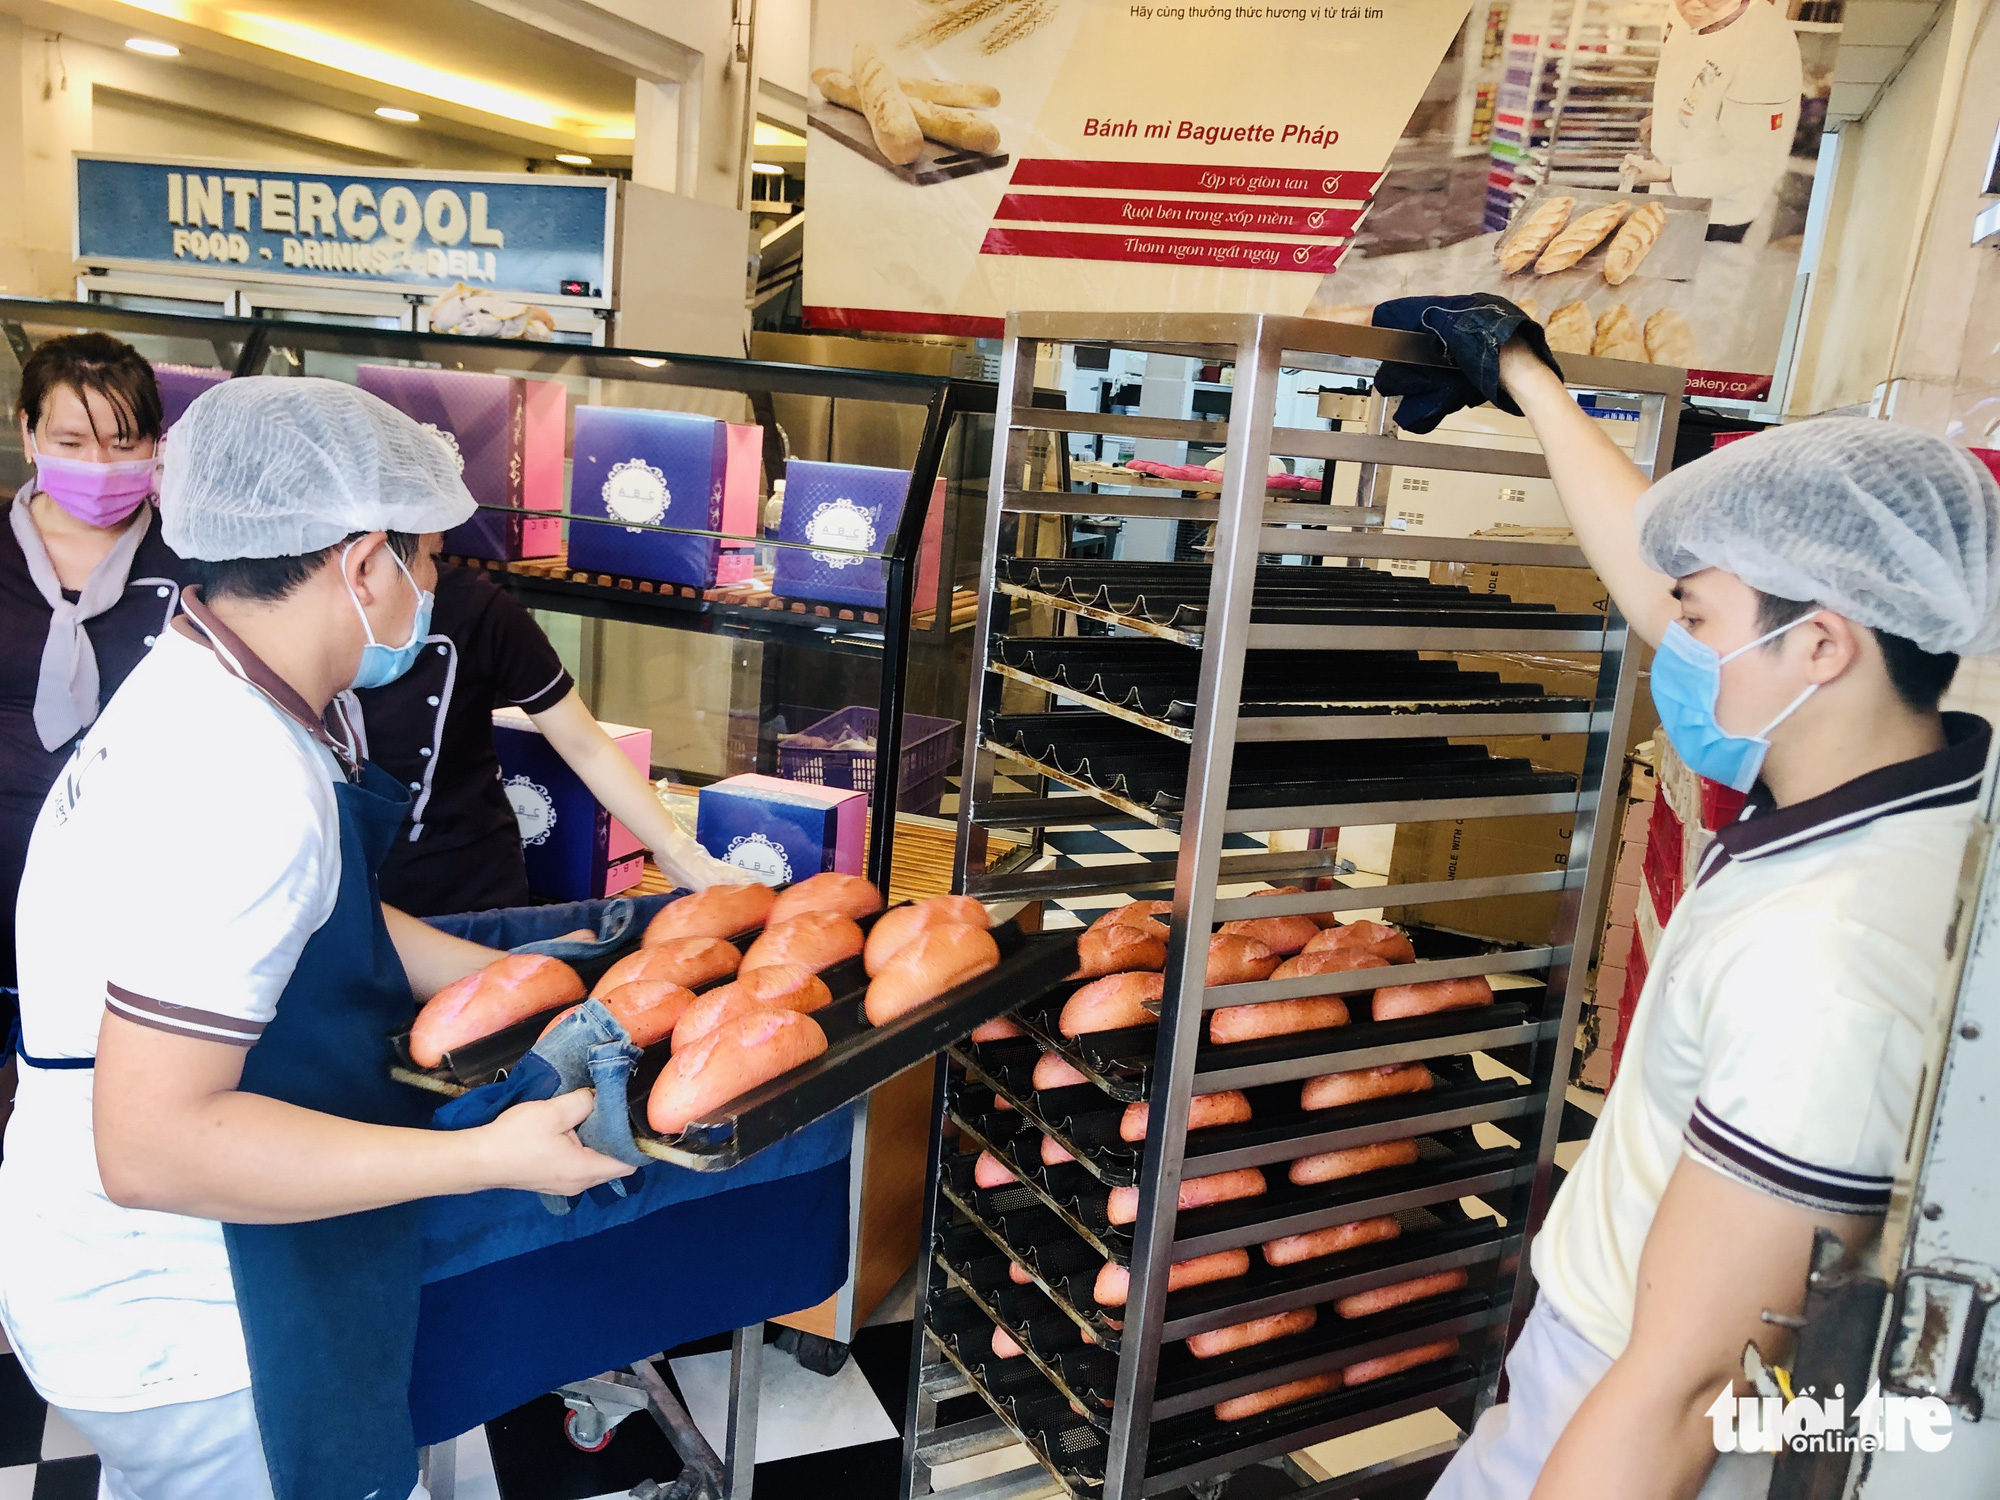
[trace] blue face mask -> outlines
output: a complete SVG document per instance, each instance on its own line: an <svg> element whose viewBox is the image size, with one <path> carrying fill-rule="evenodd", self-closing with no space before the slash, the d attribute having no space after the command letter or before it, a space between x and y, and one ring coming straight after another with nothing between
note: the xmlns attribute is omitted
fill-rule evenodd
<svg viewBox="0 0 2000 1500"><path fill-rule="evenodd" d="M402 646L392 647L376 641L366 616L350 585L348 590L362 621L368 640L362 651L359 669L350 687L357 689L378 688L393 682L410 670L429 633L434 601L433 592L417 589L413 579L392 548L389 555L418 596L418 604L409 639Z"/></svg>
<svg viewBox="0 0 2000 1500"><path fill-rule="evenodd" d="M1810 614L1769 632L1725 656L1695 639L1680 621L1670 625L1662 639L1651 672L1651 691L1663 727L1680 758L1697 774L1741 792L1748 792L1756 781L1770 746L1767 735L1801 706L1818 688L1812 684L1755 736L1734 735L1721 728L1716 716L1722 665L1814 617Z"/></svg>

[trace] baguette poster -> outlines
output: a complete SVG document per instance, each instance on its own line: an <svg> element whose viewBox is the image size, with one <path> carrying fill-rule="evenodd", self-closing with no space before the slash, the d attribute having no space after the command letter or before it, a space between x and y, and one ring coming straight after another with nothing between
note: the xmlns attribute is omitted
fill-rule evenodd
<svg viewBox="0 0 2000 1500"><path fill-rule="evenodd" d="M1377 302L1402 295L1494 291L1528 307L1559 349L1685 366L1694 393L1754 400L1768 394L1790 308L1838 26L1789 18L1806 0L1577 0L1585 13L1545 32L1548 7L1524 0L1392 0L1379 4L1187 5L1109 0L816 0L807 150L813 198L804 286L807 322L819 327L997 336L1009 309L1264 312L1366 322Z"/></svg>

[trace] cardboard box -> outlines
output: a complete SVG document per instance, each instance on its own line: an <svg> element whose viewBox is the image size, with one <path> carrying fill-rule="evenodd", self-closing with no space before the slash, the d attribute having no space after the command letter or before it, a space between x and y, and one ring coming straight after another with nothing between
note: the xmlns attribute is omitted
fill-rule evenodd
<svg viewBox="0 0 2000 1500"><path fill-rule="evenodd" d="M645 850L638 838L608 813L522 709L510 708L494 711L493 722L503 784L520 826L530 891L539 896L564 901L603 899L631 887L642 879ZM603 728L644 777L650 775L652 730L604 722Z"/></svg>
<svg viewBox="0 0 2000 1500"><path fill-rule="evenodd" d="M573 515L627 522L622 526L573 521L567 559L573 568L704 588L743 579L750 550L731 549L730 568L723 569L724 544L714 536L676 535L643 527L675 527L698 532L730 531L753 538L762 430L693 414L638 409L579 406L575 421L570 507Z"/></svg>
<svg viewBox="0 0 2000 1500"><path fill-rule="evenodd" d="M911 480L910 471L800 460L787 463L784 507L778 535L779 541L885 553L897 531ZM793 546L777 548L772 589L778 595L880 608L886 603L886 571L883 559ZM935 607L944 511L944 481L940 477L933 491L918 552L914 608Z"/></svg>
<svg viewBox="0 0 2000 1500"><path fill-rule="evenodd" d="M1566 816L1542 816L1402 824L1397 827L1390 861L1389 884L1449 881L1559 869L1566 865L1574 820ZM1485 937L1541 944L1549 940L1562 898L1561 891L1396 908L1388 920L1413 920Z"/></svg>
<svg viewBox="0 0 2000 1500"><path fill-rule="evenodd" d="M784 884L826 871L860 874L866 833L866 792L808 784L755 773L729 777L700 789L697 813L697 839L712 856L734 864L770 884Z"/></svg>
<svg viewBox="0 0 2000 1500"><path fill-rule="evenodd" d="M162 362L154 364L153 368L162 406L162 426L163 436L183 416L187 408L200 394L230 378L231 371L217 367L206 367Z"/></svg>
<svg viewBox="0 0 2000 1500"><path fill-rule="evenodd" d="M356 385L393 405L441 436L457 455L466 486L481 509L468 521L446 533L443 550L450 554L506 561L561 555L563 548L560 516L536 517L529 512L562 510L567 391L560 382L477 372L363 364L356 369Z"/></svg>

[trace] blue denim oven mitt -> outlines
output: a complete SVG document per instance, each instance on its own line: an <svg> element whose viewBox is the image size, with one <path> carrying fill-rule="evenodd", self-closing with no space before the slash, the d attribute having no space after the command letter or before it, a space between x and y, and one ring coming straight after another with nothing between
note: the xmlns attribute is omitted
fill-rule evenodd
<svg viewBox="0 0 2000 1500"><path fill-rule="evenodd" d="M588 1147L630 1165L644 1167L650 1160L636 1148L630 1128L627 1094L631 1071L641 1053L622 1025L599 1000L587 1000L542 1038L504 1078L461 1095L433 1112L434 1128L463 1129L486 1125L514 1104L547 1099L587 1086L596 1090L592 1113L578 1129L578 1138ZM591 1189L603 1204L626 1194L622 1179ZM542 1193L541 1202L553 1214L568 1214L576 1200Z"/></svg>
<svg viewBox="0 0 2000 1500"><path fill-rule="evenodd" d="M586 962L609 953L626 940L637 920L638 908L630 898L616 898L605 903L596 918L596 939L583 940L558 937L525 943L512 947L510 952L547 955L571 964Z"/></svg>
<svg viewBox="0 0 2000 1500"><path fill-rule="evenodd" d="M1454 369L1386 363L1377 371L1376 388L1381 394L1403 397L1393 415L1398 427L1420 435L1433 431L1443 418L1460 409L1490 402L1512 416L1522 413L1499 383L1499 350L1518 333L1545 364L1561 374L1541 325L1508 300L1491 294L1479 293L1448 297L1409 297L1382 302L1374 309L1374 326L1433 335Z"/></svg>

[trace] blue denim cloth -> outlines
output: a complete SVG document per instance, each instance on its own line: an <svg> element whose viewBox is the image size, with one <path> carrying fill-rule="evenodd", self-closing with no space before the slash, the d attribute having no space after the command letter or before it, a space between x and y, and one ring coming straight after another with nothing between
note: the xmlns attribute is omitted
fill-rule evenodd
<svg viewBox="0 0 2000 1500"><path fill-rule="evenodd" d="M492 948L550 954L573 964L615 949L635 928L640 929L663 907L683 892L676 891L665 895L615 898L555 905L508 908L425 918L427 925L454 936ZM586 928L599 933L595 943L560 942L558 935Z"/></svg>
<svg viewBox="0 0 2000 1500"><path fill-rule="evenodd" d="M431 1118L435 1129L464 1129L488 1124L511 1106L589 1087L595 1090L592 1113L577 1130L582 1143L631 1166L644 1167L652 1160L638 1150L631 1134L627 1101L631 1071L641 1054L615 1016L598 1000L585 1001L544 1036L503 1079L471 1091L439 1108ZM551 1214L568 1214L576 1201L543 1193L542 1201ZM625 1196L627 1183L620 1178L590 1191L613 1199Z"/></svg>
<svg viewBox="0 0 2000 1500"><path fill-rule="evenodd" d="M1505 298L1478 293L1451 297L1409 297L1382 302L1374 310L1374 326L1433 335L1454 369L1385 363L1376 374L1376 389L1383 394L1403 397L1395 412L1395 422L1404 430L1418 434L1431 433L1443 418L1458 410L1489 402L1513 416L1522 413L1499 383L1499 351L1517 332L1548 366L1561 374L1540 324Z"/></svg>

